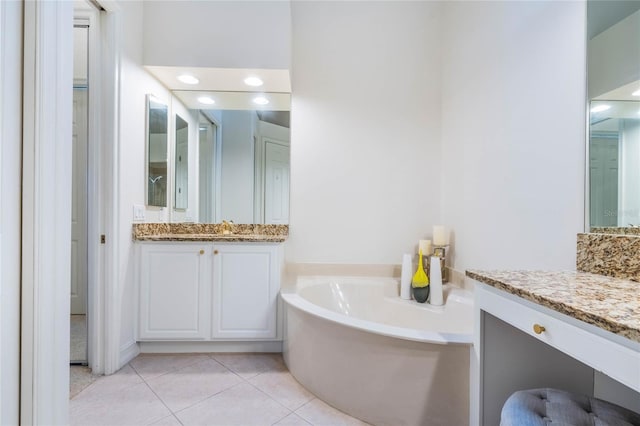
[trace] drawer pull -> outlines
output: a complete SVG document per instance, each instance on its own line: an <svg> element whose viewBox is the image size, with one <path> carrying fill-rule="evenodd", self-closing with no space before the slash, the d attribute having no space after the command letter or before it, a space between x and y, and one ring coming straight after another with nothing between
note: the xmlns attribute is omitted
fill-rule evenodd
<svg viewBox="0 0 640 426"><path fill-rule="evenodd" d="M220 252L218 250L214 250L213 254L214 252L214 255L216 255Z"/></svg>
<svg viewBox="0 0 640 426"><path fill-rule="evenodd" d="M545 327L538 324L534 324L533 329L536 334L541 334L546 330Z"/></svg>
<svg viewBox="0 0 640 426"><path fill-rule="evenodd" d="M203 255L205 252L204 248L203 250L202 248L199 252L200 255Z"/></svg>

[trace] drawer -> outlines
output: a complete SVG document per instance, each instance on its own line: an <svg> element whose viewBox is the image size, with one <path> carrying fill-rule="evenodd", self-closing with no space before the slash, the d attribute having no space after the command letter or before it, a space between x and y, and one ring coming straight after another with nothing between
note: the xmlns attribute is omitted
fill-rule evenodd
<svg viewBox="0 0 640 426"><path fill-rule="evenodd" d="M605 374L636 391L640 391L640 350L634 350L615 341L594 333L589 324L579 322L574 326L574 321L567 316L527 301L502 291L494 289L483 284L478 284L476 288L476 309L484 311L504 321L539 340L555 348ZM544 327L544 331L534 330L535 325ZM584 328L578 325L584 324Z"/></svg>

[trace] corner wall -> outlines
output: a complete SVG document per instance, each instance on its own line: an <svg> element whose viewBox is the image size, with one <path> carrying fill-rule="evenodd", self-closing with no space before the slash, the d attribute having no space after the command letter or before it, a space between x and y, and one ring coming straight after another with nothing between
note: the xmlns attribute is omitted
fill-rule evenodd
<svg viewBox="0 0 640 426"><path fill-rule="evenodd" d="M180 104L165 87L148 73L143 67L143 24L144 6L142 1L120 1L122 22L121 35L122 46L120 90L120 127L119 132L120 146L117 171L119 185L117 190L119 207L117 241L119 256L118 260L117 293L119 298L116 307L120 312L120 345L120 366L129 361L128 357L137 355L137 345L135 339L136 307L135 247L131 236L134 204L145 205L146 117L146 95L151 94L166 102L169 107L169 132L174 131L174 112L180 112L193 131L189 133L192 138L198 126L197 117ZM145 222L168 222L170 218L169 207L160 209L147 207L145 213ZM189 182L196 182L198 170L195 163L189 165ZM198 211L197 206L191 205L197 194L197 186L194 186L193 197L189 197L189 211L194 213ZM189 150L195 155L197 145L194 138L189 143ZM173 186L173 176L169 175L169 180ZM169 189L168 198L174 194ZM174 160L172 154L167 161ZM194 158L190 152L189 159Z"/></svg>
<svg viewBox="0 0 640 426"><path fill-rule="evenodd" d="M447 2L444 12L442 120L443 168L443 221L454 231L452 267L460 271L470 268L505 269L575 269L576 233L584 231L585 135L586 119L585 2Z"/></svg>
<svg viewBox="0 0 640 426"><path fill-rule="evenodd" d="M415 250L419 238L423 238L441 218L440 117L440 4L429 2L292 2L292 75L290 233L286 249L287 262L399 264L403 253Z"/></svg>

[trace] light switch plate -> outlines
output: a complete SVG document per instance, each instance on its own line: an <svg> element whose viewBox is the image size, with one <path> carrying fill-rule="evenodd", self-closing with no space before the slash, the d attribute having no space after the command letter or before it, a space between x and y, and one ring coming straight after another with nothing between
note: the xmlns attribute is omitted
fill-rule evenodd
<svg viewBox="0 0 640 426"><path fill-rule="evenodd" d="M142 205L134 205L133 208L133 220L136 221L144 221L145 219L145 207Z"/></svg>

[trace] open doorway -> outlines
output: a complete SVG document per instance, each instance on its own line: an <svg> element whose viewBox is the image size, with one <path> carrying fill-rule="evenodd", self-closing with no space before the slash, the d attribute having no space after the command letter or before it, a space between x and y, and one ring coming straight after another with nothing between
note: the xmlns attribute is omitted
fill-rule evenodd
<svg viewBox="0 0 640 426"><path fill-rule="evenodd" d="M218 198L220 194L217 184L219 180L218 176L220 172L218 163L220 156L220 144L218 143L219 131L219 127L218 120L214 117L201 112L199 126L199 221L202 223L214 223L220 220L219 205Z"/></svg>
<svg viewBox="0 0 640 426"><path fill-rule="evenodd" d="M89 139L89 76L88 72L89 64L89 21L75 19L73 34L74 46L73 117L72 136L73 140L72 157L72 213L70 307L70 364L86 365L88 361L87 295L88 291L88 187L87 183L88 169L88 159L87 155Z"/></svg>

